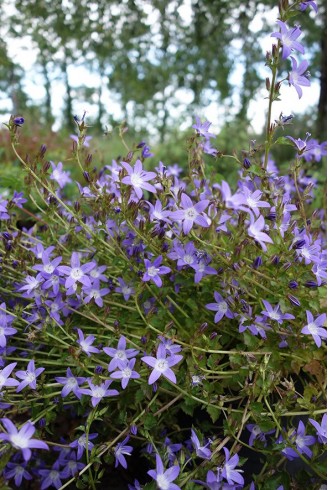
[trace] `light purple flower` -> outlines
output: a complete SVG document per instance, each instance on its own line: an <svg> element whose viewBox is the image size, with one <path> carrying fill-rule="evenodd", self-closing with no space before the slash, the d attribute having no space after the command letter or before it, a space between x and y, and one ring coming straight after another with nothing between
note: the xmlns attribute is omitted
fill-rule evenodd
<svg viewBox="0 0 328 490"><path fill-rule="evenodd" d="M207 448L209 441L205 446L201 446L198 438L194 430L192 428L191 430L191 435L192 433L191 440L192 442L197 456L203 459L207 459L210 460L212 455L211 449Z"/></svg>
<svg viewBox="0 0 328 490"><path fill-rule="evenodd" d="M171 367L175 365L183 359L183 355L173 355L167 358L166 357L166 349L164 345L160 344L157 349L156 358L151 356L145 356L140 359L148 365L153 368L153 370L149 377L148 382L149 385L153 384L162 375L169 380L175 384L176 384L176 377Z"/></svg>
<svg viewBox="0 0 328 490"><path fill-rule="evenodd" d="M305 140L301 140L300 138L296 139L290 136L286 136L286 138L290 140L294 145L297 149L299 154L303 154L307 149L308 142L307 141L311 134L307 132Z"/></svg>
<svg viewBox="0 0 328 490"><path fill-rule="evenodd" d="M306 454L310 459L312 456L312 452L308 446L312 445L316 442L316 438L313 436L309 436L305 435L305 428L304 424L301 420L298 425L297 432L295 429L289 438L289 441L296 445L297 450L302 454ZM287 458L291 460L295 458L299 458L299 456L293 448L287 447L281 451Z"/></svg>
<svg viewBox="0 0 328 490"><path fill-rule="evenodd" d="M144 259L145 267L146 267L146 271L143 276L142 279L143 282L153 281L157 287L161 287L162 285L162 280L160 276L161 275L168 274L172 270L168 267L159 265L162 263L162 256L158 256L152 263L149 259Z"/></svg>
<svg viewBox="0 0 328 490"><path fill-rule="evenodd" d="M260 312L264 315L272 320L276 321L280 324L282 324L284 319L285 320L294 319L296 318L291 314L286 313L282 313L279 304L273 307L271 305L268 301L264 300L262 300L263 303L266 309L267 310Z"/></svg>
<svg viewBox="0 0 328 490"><path fill-rule="evenodd" d="M288 76L289 85L294 87L298 94L300 100L303 94L301 86L309 87L311 84L308 76L310 75L306 72L309 64L306 60L300 62L299 67L295 58L291 57L292 65L292 70Z"/></svg>
<svg viewBox="0 0 328 490"><path fill-rule="evenodd" d="M78 252L73 252L71 258L71 267L67 266L58 266L58 271L62 274L68 276L65 283L65 287L66 289L70 288L78 282L82 283L85 286L91 286L91 281L87 274L96 266L96 262L91 262L81 265L80 264L80 260Z"/></svg>
<svg viewBox="0 0 328 490"><path fill-rule="evenodd" d="M95 339L95 336L91 335L85 338L84 339L84 334L81 329L77 329L79 339L77 342L80 346L83 352L84 352L89 356L93 353L100 353L99 349L93 346L92 345Z"/></svg>
<svg viewBox="0 0 328 490"><path fill-rule="evenodd" d="M5 479L9 479L14 478L15 484L18 488L21 487L23 478L27 480L31 480L32 479L32 475L26 470L26 463L17 463L9 462L6 467L4 471L3 475Z"/></svg>
<svg viewBox="0 0 328 490"><path fill-rule="evenodd" d="M65 457L62 461L63 465L65 463L66 465L62 470L61 474L62 478L68 478L73 477L83 468L84 468L85 464L77 461L77 456L75 452L76 451L70 451L69 455L65 456Z"/></svg>
<svg viewBox="0 0 328 490"><path fill-rule="evenodd" d="M214 293L214 297L216 301L216 303L212 303L208 304L204 307L208 309L208 310L215 311L216 313L214 320L215 323L218 323L224 316L231 319L235 317L233 313L229 308L228 304L223 298L216 290Z"/></svg>
<svg viewBox="0 0 328 490"><path fill-rule="evenodd" d="M57 267L60 263L62 259L62 256L58 257L51 260L49 256L50 255L43 251L42 256L42 264L38 264L34 266L33 265L33 269L40 272L42 277L46 279L49 279L52 275L56 273L56 269Z"/></svg>
<svg viewBox="0 0 328 490"><path fill-rule="evenodd" d="M168 218L171 213L170 211L164 211L162 205L161 201L157 200L156 199L155 206L151 203L147 201L148 207L149 205L149 216L151 221L164 221L162 222L170 223L170 219L168 219Z"/></svg>
<svg viewBox="0 0 328 490"><path fill-rule="evenodd" d="M94 439L99 435L96 433L89 433L88 436L88 444L86 434L82 434L79 438L75 440L71 443L68 445L72 448L77 448L77 459L80 460L87 446L87 450L90 451L94 447L94 443L89 442Z"/></svg>
<svg viewBox="0 0 328 490"><path fill-rule="evenodd" d="M181 205L183 209L181 210L171 212L170 217L173 220L182 221L183 225L182 226L184 234L188 234L192 228L195 223L203 227L209 227L209 223L205 216L201 214L209 205L209 200L202 200L194 205L192 201L188 195L182 192L181 199Z"/></svg>
<svg viewBox="0 0 328 490"><path fill-rule="evenodd" d="M6 305L7 304L3 303L0 306L1 310L0 311L0 347L6 347L7 343L7 337L14 335L17 331L16 329L9 326L8 327L8 322L12 321L13 317L9 316L2 310L6 310Z"/></svg>
<svg viewBox="0 0 328 490"><path fill-rule="evenodd" d="M173 343L174 342L170 339L168 339L160 335L158 337L162 344L165 348L166 352L168 355L172 355L176 354L182 350L181 346Z"/></svg>
<svg viewBox="0 0 328 490"><path fill-rule="evenodd" d="M31 449L45 449L49 450L48 446L45 442L35 439L31 439L36 429L32 423L27 422L18 430L12 422L7 418L2 418L1 421L7 432L8 433L0 433L0 440L8 441L12 446L16 449L22 450L23 457L25 461L28 461L31 457L32 454Z"/></svg>
<svg viewBox="0 0 328 490"><path fill-rule="evenodd" d="M119 394L120 393L116 390L108 390L108 388L112 382L111 380L107 380L102 383L99 385L94 385L88 378L89 389L80 389L80 393L91 396L91 403L94 408L104 397L115 396Z"/></svg>
<svg viewBox="0 0 328 490"><path fill-rule="evenodd" d="M28 200L23 197L23 192L20 192L14 191L14 194L11 200L17 207L22 208L22 204L25 204L27 201Z"/></svg>
<svg viewBox="0 0 328 490"><path fill-rule="evenodd" d="M208 131L212 123L206 120L202 123L200 118L197 116L195 116L196 122L192 127L196 130L197 134L207 139L213 138L217 137L216 136Z"/></svg>
<svg viewBox="0 0 328 490"><path fill-rule="evenodd" d="M326 320L326 314L321 314L315 319L310 311L306 310L307 320L308 322L306 326L302 328L301 333L308 335L312 335L313 338L318 348L321 346L322 340L327 338L327 330L323 327Z"/></svg>
<svg viewBox="0 0 328 490"><path fill-rule="evenodd" d="M301 11L305 11L309 6L313 8L313 9L316 13L318 12L318 8L316 2L312 0L304 0L304 1L300 3L299 8Z"/></svg>
<svg viewBox="0 0 328 490"><path fill-rule="evenodd" d="M260 214L260 212L258 208L269 207L271 206L268 202L260 200L263 193L259 190L256 190L253 192L246 187L244 185L243 189L243 193L245 198L245 204L251 208L257 218Z"/></svg>
<svg viewBox="0 0 328 490"><path fill-rule="evenodd" d="M280 32L275 32L271 34L271 37L276 37L274 38L280 39L282 46L282 59L286 59L291 53L294 49L304 54L304 47L301 43L295 40L301 35L301 30L298 26L291 29L288 29L287 25L278 19L277 23L280 28Z"/></svg>
<svg viewBox="0 0 328 490"><path fill-rule="evenodd" d="M61 479L63 476L61 471L60 470L60 465L59 461L57 461L53 464L51 469L42 469L38 470L39 475L43 478L41 484L41 489L39 490L44 490L50 487L50 486L54 486L57 490L62 487L62 484Z"/></svg>
<svg viewBox="0 0 328 490"><path fill-rule="evenodd" d="M317 433L318 441L323 444L327 444L327 413L325 413L322 418L321 424L313 419L309 418L309 422L314 426L317 431Z"/></svg>
<svg viewBox="0 0 328 490"><path fill-rule="evenodd" d="M70 173L69 171L64 171L62 162L59 162L57 166L52 162L50 162L53 170L51 174L50 175L50 179L56 181L60 187L61 188L63 188L66 184L71 182L71 178L69 177Z"/></svg>
<svg viewBox="0 0 328 490"><path fill-rule="evenodd" d="M126 338L123 336L121 336L118 342L117 348L107 347L103 348L103 351L109 356L113 358L110 362L108 366L108 370L109 372L113 371L117 368L125 367L127 360L136 356L140 352L135 349L126 349Z"/></svg>
<svg viewBox="0 0 328 490"><path fill-rule="evenodd" d="M130 164L126 162L122 162L122 166L125 168L128 173L128 176L122 178L122 183L132 186L138 198L141 199L143 195L142 189L148 190L148 191L156 194L156 188L152 185L147 182L156 177L156 172L148 172L143 169L142 162L139 160L137 160L133 168L132 168Z"/></svg>
<svg viewBox="0 0 328 490"><path fill-rule="evenodd" d="M89 142L93 137L88 135L84 137L83 144L84 147L90 147ZM77 135L75 135L71 134L70 137L71 139L77 143L78 143L79 139Z"/></svg>
<svg viewBox="0 0 328 490"><path fill-rule="evenodd" d="M0 371L0 390L1 390L3 386L18 386L19 382L18 381L14 379L9 377L13 370L17 364L16 362L9 364L1 370Z"/></svg>
<svg viewBox="0 0 328 490"><path fill-rule="evenodd" d="M204 276L209 275L216 275L217 271L213 268L208 265L207 264L204 260L199 260L199 261L193 264L191 264L191 267L195 270L195 274L194 279L195 284L199 283Z"/></svg>
<svg viewBox="0 0 328 490"><path fill-rule="evenodd" d="M125 300L126 301L128 301L131 295L135 293L135 291L134 287L126 283L123 279L119 277L117 280L119 282L119 286L115 288L115 292L117 292L122 293Z"/></svg>
<svg viewBox="0 0 328 490"><path fill-rule="evenodd" d="M70 368L67 368L66 377L56 377L55 379L56 381L64 386L62 390L61 395L64 399L68 394L72 392L80 399L82 395L81 394L79 386L80 385L85 382L86 378L82 377L75 377L72 372Z"/></svg>
<svg viewBox="0 0 328 490"><path fill-rule="evenodd" d="M136 360L137 359L132 359L128 361L126 361L125 367L123 364L119 367L119 371L115 371L109 376L114 379L121 379L121 385L124 390L128 384L130 379L135 379L140 378L140 374L137 372L133 370Z"/></svg>
<svg viewBox="0 0 328 490"><path fill-rule="evenodd" d="M239 459L238 455L236 454L232 457L230 457L230 453L228 449L224 447L223 449L225 453L226 460L222 470L222 477L226 479L229 485L234 485L234 483L241 484L239 485L244 485L244 478L239 474L243 471L241 470L235 470L235 467L238 465Z"/></svg>
<svg viewBox="0 0 328 490"><path fill-rule="evenodd" d="M264 218L261 214L255 222L252 214L250 214L250 216L251 222L249 227L248 228L248 235L256 240L261 246L264 251L268 250L265 244L266 243L273 243L273 241L270 236L265 233L262 231L265 227L265 223Z"/></svg>
<svg viewBox="0 0 328 490"><path fill-rule="evenodd" d="M159 490L180 490L180 487L172 482L177 478L180 472L180 467L177 465L171 467L165 471L163 463L159 455L156 453L156 470L150 470L147 472L156 482Z"/></svg>
<svg viewBox="0 0 328 490"><path fill-rule="evenodd" d="M130 440L128 435L122 442L117 444L114 448L115 464L115 468L120 464L123 468L127 469L127 463L125 457L126 456L130 456L133 450L133 447L128 445L127 447L126 443Z"/></svg>
<svg viewBox="0 0 328 490"><path fill-rule="evenodd" d="M28 363L27 370L25 371L18 371L16 372L16 376L22 380L19 384L17 388L16 392L19 392L27 386L28 386L32 389L36 389L37 385L36 384L36 378L46 369L44 368L39 368L35 369L35 365L34 360L32 360Z"/></svg>
<svg viewBox="0 0 328 490"><path fill-rule="evenodd" d="M87 304L93 299L97 306L102 307L103 307L103 302L102 297L110 293L110 289L108 288L101 288L100 290L100 284L99 280L94 280L93 284L90 286L84 286L82 291L88 295L83 299L83 303Z"/></svg>

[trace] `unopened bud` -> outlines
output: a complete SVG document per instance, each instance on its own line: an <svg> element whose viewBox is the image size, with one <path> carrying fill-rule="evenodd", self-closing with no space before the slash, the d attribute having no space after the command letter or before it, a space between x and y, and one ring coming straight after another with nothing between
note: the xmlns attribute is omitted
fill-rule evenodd
<svg viewBox="0 0 328 490"><path fill-rule="evenodd" d="M270 80L267 76L266 81L266 87L269 92L270 90L270 85L271 87L270 82Z"/></svg>
<svg viewBox="0 0 328 490"><path fill-rule="evenodd" d="M293 306L295 306L299 307L300 305L300 301L294 296L290 294L287 295L287 296L290 302Z"/></svg>

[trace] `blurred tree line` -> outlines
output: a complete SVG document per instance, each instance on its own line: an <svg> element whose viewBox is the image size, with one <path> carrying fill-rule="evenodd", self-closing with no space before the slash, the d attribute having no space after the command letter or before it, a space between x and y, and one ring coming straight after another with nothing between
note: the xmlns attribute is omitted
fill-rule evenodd
<svg viewBox="0 0 328 490"><path fill-rule="evenodd" d="M8 55L8 44L12 39L29 36L37 53L37 70L42 74L45 98L39 109L41 122L50 126L54 120L52 112L53 100L52 85L57 72L65 85L65 99L63 124L71 129L74 98L90 100L97 105L97 116L94 124L100 129L108 119L103 100L103 87L107 87L118 99L124 112L132 127L137 121L152 122L163 141L169 127L176 126L176 122L172 118L172 110L178 103L174 96L181 87L189 92L190 101L186 110L191 114L213 101L229 104L234 87L229 77L237 62L243 67L238 111L234 116L237 120L247 123L248 104L263 82L258 72L259 66L264 64L258 38L251 24L257 11L264 13L276 5L276 0L190 0L191 18L185 18L185 0L14 0L10 0L16 9L8 9L5 1L0 4L0 14L3 24L0 42L0 92L11 99L13 113L22 113L31 101L23 89L24 70L13 62ZM321 91L315 123L317 128L315 136L324 139L326 131L326 0L319 0L319 14L313 19L308 10L303 16L302 22L307 50L307 58L311 58L311 77L320 79ZM81 87L72 87L69 75L69 66L84 66L92 73L97 73L102 83L93 88L86 87L81 79ZM268 25L264 20L262 32L272 32L272 24Z"/></svg>

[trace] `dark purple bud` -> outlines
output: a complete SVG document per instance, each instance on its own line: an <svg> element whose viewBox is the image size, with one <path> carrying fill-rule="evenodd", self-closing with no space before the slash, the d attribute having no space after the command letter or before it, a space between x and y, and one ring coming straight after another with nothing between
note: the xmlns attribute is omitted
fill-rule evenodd
<svg viewBox="0 0 328 490"><path fill-rule="evenodd" d="M278 265L280 261L280 257L276 255L274 255L271 260L271 263L275 265Z"/></svg>
<svg viewBox="0 0 328 490"><path fill-rule="evenodd" d="M147 337L146 336L142 336L140 340L142 344L146 344L147 342Z"/></svg>
<svg viewBox="0 0 328 490"><path fill-rule="evenodd" d="M7 240L11 240L13 239L12 235L8 232L3 232L2 234L4 239Z"/></svg>
<svg viewBox="0 0 328 490"><path fill-rule="evenodd" d="M154 383L152 386L152 390L155 394L157 391L158 387L157 383Z"/></svg>
<svg viewBox="0 0 328 490"><path fill-rule="evenodd" d="M143 148L146 144L146 142L142 141L137 145L137 147L138 149Z"/></svg>
<svg viewBox="0 0 328 490"><path fill-rule="evenodd" d="M115 320L113 325L114 325L115 328L118 328L120 324L119 320Z"/></svg>
<svg viewBox="0 0 328 490"><path fill-rule="evenodd" d="M59 400L60 402L59 397L54 397L53 402L53 403L57 405L58 403L59 405Z"/></svg>
<svg viewBox="0 0 328 490"><path fill-rule="evenodd" d="M288 263L283 264L283 268L284 270L288 270L292 265L290 262L286 262Z"/></svg>
<svg viewBox="0 0 328 490"><path fill-rule="evenodd" d="M121 208L119 207L115 207L114 210L115 214L119 214L121 212Z"/></svg>
<svg viewBox="0 0 328 490"><path fill-rule="evenodd" d="M130 427L130 431L132 435L137 435L138 429L136 425L135 424Z"/></svg>
<svg viewBox="0 0 328 490"><path fill-rule="evenodd" d="M298 283L294 280L290 281L288 285L290 289L296 289L298 287Z"/></svg>
<svg viewBox="0 0 328 490"><path fill-rule="evenodd" d="M318 286L317 282L316 282L312 280L308 280L310 281L306 281L304 284L305 287L312 288L317 288Z"/></svg>
<svg viewBox="0 0 328 490"><path fill-rule="evenodd" d="M45 161L47 162L44 162L42 167L43 171L43 172L47 172L49 169L51 165L49 161Z"/></svg>
<svg viewBox="0 0 328 490"><path fill-rule="evenodd" d="M12 263L12 267L16 269L18 267L19 263L17 260L14 260Z"/></svg>
<svg viewBox="0 0 328 490"><path fill-rule="evenodd" d="M95 367L95 374L101 374L103 370L102 366L98 365Z"/></svg>
<svg viewBox="0 0 328 490"><path fill-rule="evenodd" d="M293 245L293 249L298 249L302 248L305 244L306 243L304 239L303 239L296 241Z"/></svg>
<svg viewBox="0 0 328 490"><path fill-rule="evenodd" d="M199 331L201 332L203 332L207 329L208 325L208 324L209 323L205 322L200 326Z"/></svg>
<svg viewBox="0 0 328 490"><path fill-rule="evenodd" d="M42 144L40 148L39 154L41 158L43 158L47 150L47 148L45 144Z"/></svg>
<svg viewBox="0 0 328 490"><path fill-rule="evenodd" d="M87 166L91 164L92 160L92 154L88 154L85 159L85 163Z"/></svg>
<svg viewBox="0 0 328 490"><path fill-rule="evenodd" d="M79 212L80 208L80 203L79 201L75 201L74 204L74 208L76 212Z"/></svg>
<svg viewBox="0 0 328 490"><path fill-rule="evenodd" d="M42 428L46 426L46 420L45 418L41 418L39 421L39 423L38 423L40 428Z"/></svg>
<svg viewBox="0 0 328 490"><path fill-rule="evenodd" d="M12 249L12 242L10 241L5 241L4 246L5 244L5 248L8 252L9 251Z"/></svg>
<svg viewBox="0 0 328 490"><path fill-rule="evenodd" d="M218 334L217 332L212 332L210 336L210 340L212 340L216 338Z"/></svg>
<svg viewBox="0 0 328 490"><path fill-rule="evenodd" d="M270 220L271 221L275 221L276 217L276 212L273 211L269 213L266 217L266 219Z"/></svg>
<svg viewBox="0 0 328 490"><path fill-rule="evenodd" d="M87 182L90 183L91 181L90 175L89 172L85 171L84 170L83 175L84 177Z"/></svg>
<svg viewBox="0 0 328 490"><path fill-rule="evenodd" d="M254 261L252 267L253 265L254 270L255 269L259 268L262 264L262 258L263 257L259 256L257 257L256 257Z"/></svg>
<svg viewBox="0 0 328 490"><path fill-rule="evenodd" d="M13 121L16 126L20 126L24 124L25 120L23 117L15 117L13 120Z"/></svg>
<svg viewBox="0 0 328 490"><path fill-rule="evenodd" d="M298 307L300 306L300 301L294 296L290 294L287 295L287 296L291 304Z"/></svg>
<svg viewBox="0 0 328 490"><path fill-rule="evenodd" d="M243 164L243 165L245 169L249 169L251 167L251 163L249 159L245 158L244 157Z"/></svg>

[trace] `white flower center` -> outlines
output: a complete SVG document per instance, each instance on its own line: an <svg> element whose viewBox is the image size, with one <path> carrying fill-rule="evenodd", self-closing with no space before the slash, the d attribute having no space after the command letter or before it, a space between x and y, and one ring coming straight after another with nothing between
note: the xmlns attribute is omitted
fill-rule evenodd
<svg viewBox="0 0 328 490"><path fill-rule="evenodd" d="M73 377L72 377L68 378L68 379L67 383L66 383L68 387L73 388L77 386L78 384L75 378Z"/></svg>
<svg viewBox="0 0 328 490"><path fill-rule="evenodd" d="M95 299L98 299L100 296L100 294L98 290L95 289L90 292L90 296Z"/></svg>
<svg viewBox="0 0 328 490"><path fill-rule="evenodd" d="M143 183L143 181L139 174L132 174L130 177L132 185L135 187L140 187Z"/></svg>
<svg viewBox="0 0 328 490"><path fill-rule="evenodd" d="M131 288L128 286L124 286L122 289L122 293L125 295L127 295L131 293Z"/></svg>
<svg viewBox="0 0 328 490"><path fill-rule="evenodd" d="M317 334L318 329L317 325L313 322L312 322L307 325L309 331L313 336L313 334Z"/></svg>
<svg viewBox="0 0 328 490"><path fill-rule="evenodd" d="M168 367L168 362L164 359L159 359L161 360L157 360L155 366L155 370L162 372L166 371L167 370L169 366Z"/></svg>
<svg viewBox="0 0 328 490"><path fill-rule="evenodd" d="M53 482L58 478L59 472L56 470L51 470L50 474L49 472L49 477Z"/></svg>
<svg viewBox="0 0 328 490"><path fill-rule="evenodd" d="M23 449L28 447L28 439L27 439L23 437L19 434L15 434L10 436L10 439L14 447Z"/></svg>
<svg viewBox="0 0 328 490"><path fill-rule="evenodd" d="M60 177L60 173L56 168L54 171L53 169L52 175L55 180L58 180Z"/></svg>
<svg viewBox="0 0 328 490"><path fill-rule="evenodd" d="M35 374L32 372L27 371L26 374L26 380L30 381L29 382L29 383L33 382L36 378Z"/></svg>
<svg viewBox="0 0 328 490"><path fill-rule="evenodd" d="M224 313L228 310L228 306L226 302L220 302L219 304L219 308L218 306L219 310L217 310Z"/></svg>
<svg viewBox="0 0 328 490"><path fill-rule="evenodd" d="M250 197L249 196L246 200L248 205L252 208L257 207L258 202Z"/></svg>
<svg viewBox="0 0 328 490"><path fill-rule="evenodd" d="M120 350L118 350L115 355L115 358L122 360L126 360L127 358L125 352L126 351Z"/></svg>
<svg viewBox="0 0 328 490"><path fill-rule="evenodd" d="M197 216L198 215L197 211L193 208L187 208L189 209L185 210L185 219L194 220Z"/></svg>
<svg viewBox="0 0 328 490"><path fill-rule="evenodd" d="M0 336L4 335L4 328L2 327L0 327Z"/></svg>
<svg viewBox="0 0 328 490"><path fill-rule="evenodd" d="M125 378L130 378L131 374L132 374L132 370L129 368L127 367L123 369L122 372L122 377Z"/></svg>
<svg viewBox="0 0 328 490"><path fill-rule="evenodd" d="M310 253L308 249L304 248L302 248L301 251L302 256L307 259L311 258L310 257Z"/></svg>
<svg viewBox="0 0 328 490"><path fill-rule="evenodd" d="M97 270L93 269L90 273L90 276L94 278L98 278L100 274Z"/></svg>
<svg viewBox="0 0 328 490"><path fill-rule="evenodd" d="M192 255L188 254L187 254L183 256L183 261L187 264L192 264L194 261L194 257Z"/></svg>
<svg viewBox="0 0 328 490"><path fill-rule="evenodd" d="M94 388L93 388L92 392L92 396L96 398L102 398L104 396L105 390L101 387L96 387Z"/></svg>
<svg viewBox="0 0 328 490"><path fill-rule="evenodd" d="M51 307L51 311L53 312L57 312L59 309L59 305L56 303L52 303Z"/></svg>
<svg viewBox="0 0 328 490"><path fill-rule="evenodd" d="M147 272L150 277L154 277L158 275L159 269L159 268L154 267L156 266L151 266L147 271Z"/></svg>
<svg viewBox="0 0 328 490"><path fill-rule="evenodd" d="M44 272L49 273L49 274L53 273L54 269L54 267L50 264L48 264L44 266Z"/></svg>
<svg viewBox="0 0 328 490"><path fill-rule="evenodd" d="M282 317L281 316L278 312L274 311L273 311L269 313L269 317L274 320L278 320Z"/></svg>
<svg viewBox="0 0 328 490"><path fill-rule="evenodd" d="M71 271L70 275L73 279L78 280L84 275L83 271L79 268L73 268Z"/></svg>
<svg viewBox="0 0 328 490"><path fill-rule="evenodd" d="M170 483L169 483L164 475L165 474L160 474L162 475L157 475L156 481L159 489L162 490L168 490L170 486Z"/></svg>

